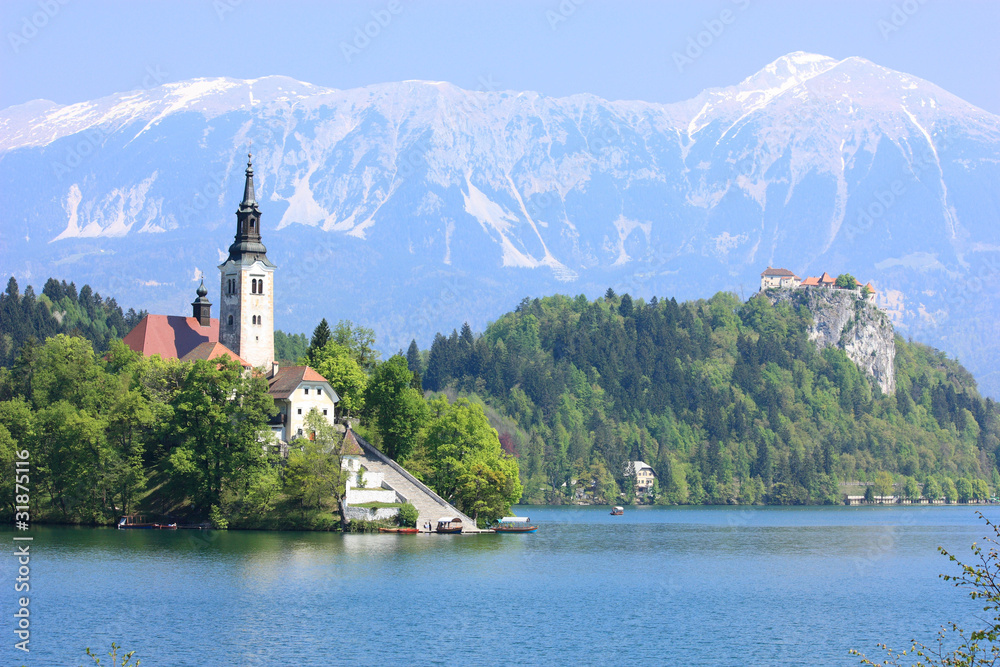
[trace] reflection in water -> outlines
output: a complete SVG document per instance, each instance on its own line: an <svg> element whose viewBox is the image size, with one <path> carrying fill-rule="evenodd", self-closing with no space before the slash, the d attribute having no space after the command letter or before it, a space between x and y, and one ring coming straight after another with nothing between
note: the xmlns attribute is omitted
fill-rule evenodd
<svg viewBox="0 0 1000 667"><path fill-rule="evenodd" d="M389 663L618 663L638 660L692 664L855 664L846 651L884 640L901 645L914 636L931 639L940 623L971 617L976 608L936 576L950 566L935 550L939 544L963 554L985 532L970 508L628 508L624 516L611 517L606 508L531 508L516 509L541 525L538 534L465 536L191 531L125 531L72 528L34 529L32 657L44 664L81 664L82 648L123 644L149 665L242 665L337 664L378 661Z"/></svg>

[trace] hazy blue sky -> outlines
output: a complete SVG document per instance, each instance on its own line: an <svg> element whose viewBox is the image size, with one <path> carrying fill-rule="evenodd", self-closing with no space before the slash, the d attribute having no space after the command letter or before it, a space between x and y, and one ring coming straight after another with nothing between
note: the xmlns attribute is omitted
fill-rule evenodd
<svg viewBox="0 0 1000 667"><path fill-rule="evenodd" d="M337 89L405 79L446 80L466 88L531 89L554 97L587 91L606 98L667 102L687 99L707 87L733 84L783 54L800 49L840 58L855 55L929 80L991 112L1000 114L1000 38L1000 2L941 0L852 1L714 0L696 2L567 0L475 2L392 0L347 3L246 0L107 2L84 0L1 0L0 12L4 41L0 54L0 108L38 98L70 103L158 83L204 76L256 77L278 73ZM675 61L699 35L705 47L680 68ZM370 42L353 41L369 22ZM357 49L345 56L343 43Z"/></svg>

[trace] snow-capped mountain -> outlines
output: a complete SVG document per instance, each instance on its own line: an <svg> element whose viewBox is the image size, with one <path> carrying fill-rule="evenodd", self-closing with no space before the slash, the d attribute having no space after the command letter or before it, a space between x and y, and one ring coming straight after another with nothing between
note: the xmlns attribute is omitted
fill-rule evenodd
<svg viewBox="0 0 1000 667"><path fill-rule="evenodd" d="M874 284L901 331L957 355L973 369L987 391L999 396L997 316L1000 305L1000 204L1000 119L927 82L858 58L836 59L798 52L782 57L733 87L706 90L694 99L674 104L604 100L588 94L555 99L531 92L472 92L441 82L411 81L338 91L276 76L253 80L197 79L66 106L40 100L0 111L0 271L40 285L49 275L90 283L125 304L168 313L186 312L202 271L215 291L216 267L232 238L248 146L251 141L265 243L276 265L276 324L287 331L309 331L322 316L371 324L391 351L468 320L478 329L525 297L557 292L597 295L610 286L637 296L703 297L725 288L750 296L767 265L783 266L803 275L848 272Z"/></svg>

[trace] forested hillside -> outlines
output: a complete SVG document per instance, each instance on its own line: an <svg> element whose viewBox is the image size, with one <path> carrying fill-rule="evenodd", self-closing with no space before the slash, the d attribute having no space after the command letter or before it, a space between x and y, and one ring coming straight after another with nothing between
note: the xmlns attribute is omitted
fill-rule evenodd
<svg viewBox="0 0 1000 667"><path fill-rule="evenodd" d="M87 338L98 352L108 351L111 341L125 336L145 315L145 311L137 312L130 308L125 314L113 297L103 298L85 284L78 292L75 284L49 278L39 296L29 284L21 294L16 280L11 276L4 293L0 294L0 367L10 367L29 338L40 343L52 336L62 333Z"/></svg>
<svg viewBox="0 0 1000 667"><path fill-rule="evenodd" d="M499 435L519 457L527 502L563 502L585 493L612 502L618 490L630 494L624 463L638 458L654 466L658 481L656 501L674 503L790 503L841 502L838 482L874 480L879 472L889 473L900 489L921 488L931 495L983 495L976 478L997 486L996 450L1000 440L1000 422L994 402L979 395L974 379L961 365L932 348L896 337L897 391L887 396L837 348L818 349L808 338L809 310L754 297L744 304L727 292L694 302L653 299L648 303L610 292L600 300L559 296L524 301L475 337L468 326L447 336L438 333L428 354L408 354L412 370L421 372L425 389L474 393L517 425Z"/></svg>

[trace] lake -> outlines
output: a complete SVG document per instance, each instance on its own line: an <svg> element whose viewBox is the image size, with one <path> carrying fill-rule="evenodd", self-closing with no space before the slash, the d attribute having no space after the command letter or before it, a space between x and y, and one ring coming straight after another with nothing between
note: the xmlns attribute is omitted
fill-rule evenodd
<svg viewBox="0 0 1000 667"><path fill-rule="evenodd" d="M987 530L971 506L939 507L719 508L627 508L624 517L611 517L605 507L518 507L541 527L537 534L460 536L189 531L119 531L112 529L43 527L33 528L30 667L88 665L84 647L106 652L113 641L136 651L144 667L183 666L383 664L577 664L802 665L858 664L847 652L856 647L877 656L876 641L905 648L912 637L931 642L939 626L949 620L969 622L977 610L966 595L937 577L956 568L935 550L940 544L964 557ZM2 565L5 664L20 664L22 653L12 650L13 556ZM1000 507L985 507L990 520L1000 520Z"/></svg>

